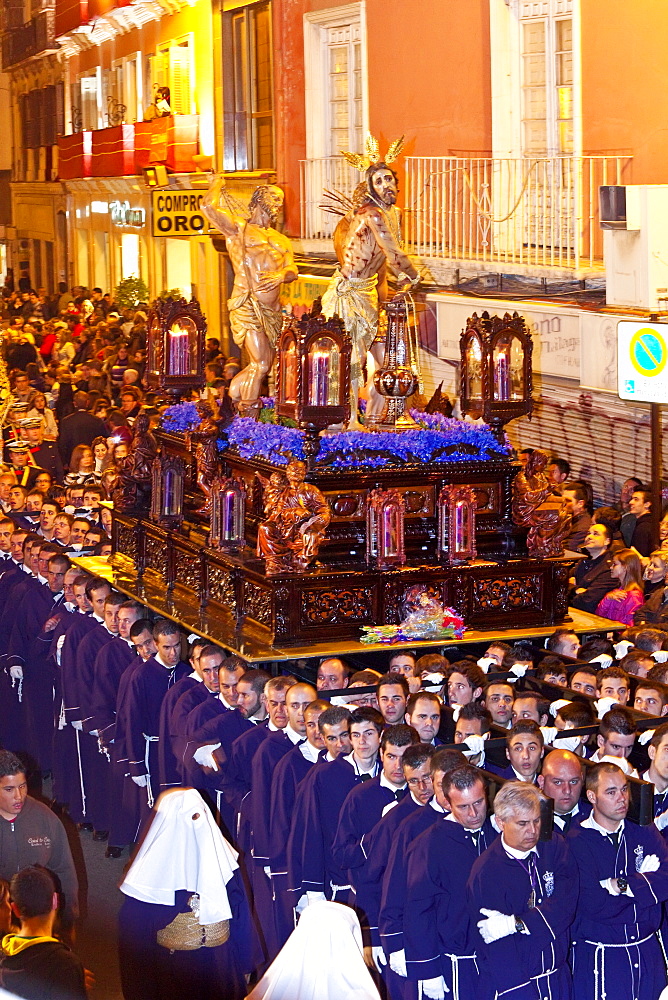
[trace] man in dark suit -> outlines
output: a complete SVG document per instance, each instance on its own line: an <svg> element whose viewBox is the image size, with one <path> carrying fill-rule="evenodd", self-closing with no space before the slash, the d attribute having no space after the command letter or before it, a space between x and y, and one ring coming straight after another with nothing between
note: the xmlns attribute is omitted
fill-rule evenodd
<svg viewBox="0 0 668 1000"><path fill-rule="evenodd" d="M570 602L572 606L584 611L594 613L601 599L611 590L615 589L616 583L611 574L612 557L610 553L611 535L609 528L603 523L592 523L588 530L583 547L589 553L588 557L577 564L574 575L575 583L575 590Z"/></svg>
<svg viewBox="0 0 668 1000"><path fill-rule="evenodd" d="M60 454L64 465L68 466L72 451L79 444L91 445L95 437L100 436L107 438L107 430L104 421L88 412L89 404L89 398L87 393L78 391L73 396L74 411L62 420L60 428L59 441Z"/></svg>

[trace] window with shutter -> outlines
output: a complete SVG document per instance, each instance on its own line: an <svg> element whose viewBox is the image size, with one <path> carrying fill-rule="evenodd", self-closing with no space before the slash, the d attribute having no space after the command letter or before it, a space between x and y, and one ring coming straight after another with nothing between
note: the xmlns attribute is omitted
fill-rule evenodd
<svg viewBox="0 0 668 1000"><path fill-rule="evenodd" d="M31 150L37 146L36 136L38 125L35 119L35 104L32 98L32 92L23 96L23 106L22 111L24 147Z"/></svg>
<svg viewBox="0 0 668 1000"><path fill-rule="evenodd" d="M557 0L544 0L541 4L524 4L520 11L521 31L522 153L526 156L554 156L573 155L573 49L572 18L560 16L571 6Z"/></svg>
<svg viewBox="0 0 668 1000"><path fill-rule="evenodd" d="M82 121L82 128L85 130L97 129L98 125L97 82L97 77L94 75L80 78L80 106Z"/></svg>
<svg viewBox="0 0 668 1000"><path fill-rule="evenodd" d="M171 108L174 114L189 114L193 113L191 93L191 47L188 40L169 47L169 72L170 102Z"/></svg>
<svg viewBox="0 0 668 1000"><path fill-rule="evenodd" d="M65 135L65 110L64 105L65 93L63 81L59 81L55 86L55 123L56 135Z"/></svg>
<svg viewBox="0 0 668 1000"><path fill-rule="evenodd" d="M120 99L126 108L125 121L129 123L136 121L138 117L137 94L137 57L132 57L125 60L120 70L122 87Z"/></svg>
<svg viewBox="0 0 668 1000"><path fill-rule="evenodd" d="M23 0L5 0L4 7L4 15L3 19L4 25L4 29L8 31L22 27L26 19L24 15L24 5Z"/></svg>
<svg viewBox="0 0 668 1000"><path fill-rule="evenodd" d="M274 161L273 79L271 24L271 2L262 2L224 14L223 29L224 158L225 170L247 170L272 168Z"/></svg>
<svg viewBox="0 0 668 1000"><path fill-rule="evenodd" d="M39 146L53 146L56 142L57 131L56 98L56 86L48 86L41 91L41 101L43 112L41 117L40 138Z"/></svg>
<svg viewBox="0 0 668 1000"><path fill-rule="evenodd" d="M167 54L166 52L161 51L149 56L146 61L144 101L146 106L154 104L156 99L156 91L158 87L167 86L168 82L166 76Z"/></svg>

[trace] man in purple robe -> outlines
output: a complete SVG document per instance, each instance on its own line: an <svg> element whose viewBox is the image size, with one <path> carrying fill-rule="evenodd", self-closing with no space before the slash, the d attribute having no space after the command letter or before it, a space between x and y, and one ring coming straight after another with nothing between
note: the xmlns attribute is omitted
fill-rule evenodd
<svg viewBox="0 0 668 1000"><path fill-rule="evenodd" d="M160 722L160 741L158 758L159 762L160 782L161 789L168 787L178 787L181 783L181 775L179 771L173 745L173 735L171 729L171 718L172 712L181 695L190 688L199 686L202 680L198 667L201 650L208 644L207 640L197 636L192 642L190 646L188 659L193 671L182 678L169 689L161 705Z"/></svg>
<svg viewBox="0 0 668 1000"><path fill-rule="evenodd" d="M159 792L158 761L159 723L161 703L169 688L189 672L189 665L180 660L182 633L177 625L166 619L160 619L154 624L153 633L157 651L140 669L136 668L130 672L122 706L125 744L128 756L128 768L131 779L140 788L146 789L146 811L150 810Z"/></svg>
<svg viewBox="0 0 668 1000"><path fill-rule="evenodd" d="M473 864L497 836L487 817L487 798L484 780L475 767L466 764L449 772L443 780L442 786L447 812L415 841L409 856L404 913L404 954L390 954L389 963L392 969L421 984L423 994L432 998L449 991L453 1000L460 1000L483 993L475 957L479 939L476 925L470 921L467 907L466 886Z"/></svg>
<svg viewBox="0 0 668 1000"><path fill-rule="evenodd" d="M114 815L122 808L123 774L114 766L113 755L116 733L116 711L118 692L123 673L138 661L136 648L130 637L130 629L142 616L144 609L140 602L124 600L119 606L114 608L116 621L105 603L105 622L112 633L116 627L119 633L102 645L95 659L93 670L93 686L88 702L91 713L88 724L98 735L99 756L98 763L104 773L103 783L108 797L108 822L110 830ZM115 844L110 840L106 852L106 857L121 857L123 844ZM112 621L107 620L108 614Z"/></svg>
<svg viewBox="0 0 668 1000"><path fill-rule="evenodd" d="M431 755L430 766L434 795L425 808L414 810L400 822L395 832L389 853L383 878L378 923L379 941L372 935L372 947L381 947L385 957L405 952L404 932L405 924L404 914L407 902L407 886L409 862L413 848L422 833L441 820L449 808L443 792L443 780L446 774L465 764L467 760L460 751L447 748L439 748ZM386 983L391 1000L418 1000L418 981L397 974L388 963L384 969ZM392 965L396 967L394 959Z"/></svg>
<svg viewBox="0 0 668 1000"><path fill-rule="evenodd" d="M215 698L219 691L219 669L225 658L225 653L218 647L209 643L199 647L193 666L193 671L175 685L166 695L161 708L159 758L160 785L162 789L183 784L183 758L187 742L186 729L187 719L191 711L204 701Z"/></svg>
<svg viewBox="0 0 668 1000"><path fill-rule="evenodd" d="M253 864L252 873L256 910L262 909L262 925L268 960L273 961L281 947L277 936L273 902L275 893L271 877L270 860L271 846L270 833L271 811L271 797L276 765L295 747L300 746L306 739L305 708L318 697L316 689L307 683L295 683L286 690L285 710L287 715L287 723L285 727L268 735L258 748L251 762L251 779L252 793L249 813Z"/></svg>
<svg viewBox="0 0 668 1000"><path fill-rule="evenodd" d="M535 785L518 781L507 781L494 800L495 820L502 833L473 865L467 887L470 922L478 931L476 955L483 982L488 983L490 995L509 995L515 1000L535 1000L546 995L566 1000L572 996L572 983L568 960L571 927L577 906L577 868L563 837L554 832L550 840L540 840L542 793Z"/></svg>
<svg viewBox="0 0 668 1000"><path fill-rule="evenodd" d="M142 821L146 814L146 792L131 780L125 733L125 718L126 694L133 674L144 666L158 651L153 635L153 621L147 618L140 618L130 627L129 637L138 655L120 677L116 702L115 722L113 729L113 744L111 748L113 782L119 787L120 799L112 815L107 852L109 857L117 857L119 846L134 843L138 838Z"/></svg>
<svg viewBox="0 0 668 1000"><path fill-rule="evenodd" d="M592 807L591 815L569 831L567 841L579 872L579 898L572 935L573 942L572 957L575 1000L604 996L609 1000L654 1000L666 986L666 970L661 943L658 938L662 915L662 903L668 899L668 848L654 824L640 826L626 819L629 805L628 778L616 764L604 762L588 770L586 780L586 796Z"/></svg>
<svg viewBox="0 0 668 1000"><path fill-rule="evenodd" d="M308 903L324 899L347 903L351 889L347 873L334 858L333 848L342 806L349 792L358 784L372 781L380 771L378 753L383 725L383 716L374 709L364 707L355 710L335 726L329 712L347 712L347 709L332 708L322 715L319 724L324 737L331 763L317 766L299 788L288 846L288 883L297 903L305 893ZM328 723L335 729L344 730L353 748L351 753L341 754L338 742L343 738L341 733L325 731ZM330 751L330 737L333 745Z"/></svg>
<svg viewBox="0 0 668 1000"><path fill-rule="evenodd" d="M308 704L304 712L304 720L306 740L294 746L279 760L273 773L269 811L269 862L270 876L274 893L274 916L277 942L281 948L295 927L294 900L288 890L288 873L287 848L298 788L302 781L327 752L322 734L319 727L319 720L330 707L329 702L322 700L314 700Z"/></svg>

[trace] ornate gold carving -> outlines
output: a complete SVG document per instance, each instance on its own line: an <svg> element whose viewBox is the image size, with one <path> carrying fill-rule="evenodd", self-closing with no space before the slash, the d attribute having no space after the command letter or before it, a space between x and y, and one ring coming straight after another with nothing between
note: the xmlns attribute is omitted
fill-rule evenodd
<svg viewBox="0 0 668 1000"><path fill-rule="evenodd" d="M116 521L117 529L117 543L118 551L126 555L136 561L138 552L136 535L133 528Z"/></svg>
<svg viewBox="0 0 668 1000"><path fill-rule="evenodd" d="M290 618L289 609L289 604L291 593L289 587L279 587L274 590L274 606L275 638L286 635L289 631Z"/></svg>
<svg viewBox="0 0 668 1000"><path fill-rule="evenodd" d="M420 491L413 489L401 490L405 505L405 512L406 516L429 516L433 515L433 497L431 491Z"/></svg>
<svg viewBox="0 0 668 1000"><path fill-rule="evenodd" d="M147 535L145 539L145 555L146 567L157 573L166 580L167 574L168 558L166 545L164 540Z"/></svg>
<svg viewBox="0 0 668 1000"><path fill-rule="evenodd" d="M193 591L193 593L198 594L200 587L200 573L199 562L197 554L177 550L175 554L175 582Z"/></svg>
<svg viewBox="0 0 668 1000"><path fill-rule="evenodd" d="M501 513L500 492L500 484L496 483L491 483L477 484L472 484L472 488L475 495L477 511Z"/></svg>
<svg viewBox="0 0 668 1000"><path fill-rule="evenodd" d="M334 495L327 493L326 498L330 506L335 517L344 518L351 518L357 515L364 516L364 502L365 494L362 492L358 493L350 493Z"/></svg>
<svg viewBox="0 0 668 1000"><path fill-rule="evenodd" d="M272 595L270 591L263 589L248 581L244 581L244 587L243 591L244 595L243 612L245 616L252 618L260 624L271 628L272 620Z"/></svg>
<svg viewBox="0 0 668 1000"><path fill-rule="evenodd" d="M356 621L362 623L372 621L372 609L371 594L369 590L363 587L355 587L347 589L335 590L303 590L301 596L301 622L305 625L332 624Z"/></svg>
<svg viewBox="0 0 668 1000"><path fill-rule="evenodd" d="M229 608L234 612L236 608L233 579L230 572L222 567L209 565L208 570L208 587L209 597L219 603Z"/></svg>
<svg viewBox="0 0 668 1000"><path fill-rule="evenodd" d="M525 576L511 576L493 579L476 579L472 580L473 594L473 605L477 612L488 611L514 611L520 609L524 611L540 610L542 605L542 584L543 580L541 574L536 573Z"/></svg>

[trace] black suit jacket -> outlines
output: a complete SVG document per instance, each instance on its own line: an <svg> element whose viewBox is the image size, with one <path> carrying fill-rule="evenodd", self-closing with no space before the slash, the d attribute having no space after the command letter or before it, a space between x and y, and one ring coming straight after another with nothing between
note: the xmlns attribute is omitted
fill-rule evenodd
<svg viewBox="0 0 668 1000"><path fill-rule="evenodd" d="M108 434L106 426L102 420L83 410L77 410L62 419L59 434L59 448L63 464L68 467L72 452L75 446L82 444L90 446L97 436L102 436L106 438Z"/></svg>
<svg viewBox="0 0 668 1000"><path fill-rule="evenodd" d="M586 588L584 593L572 595L571 605L578 609L589 612L594 613L598 604L605 594L614 589L619 584L611 577L610 568L613 556L607 551L595 559L588 558L578 563L575 569L576 588Z"/></svg>

